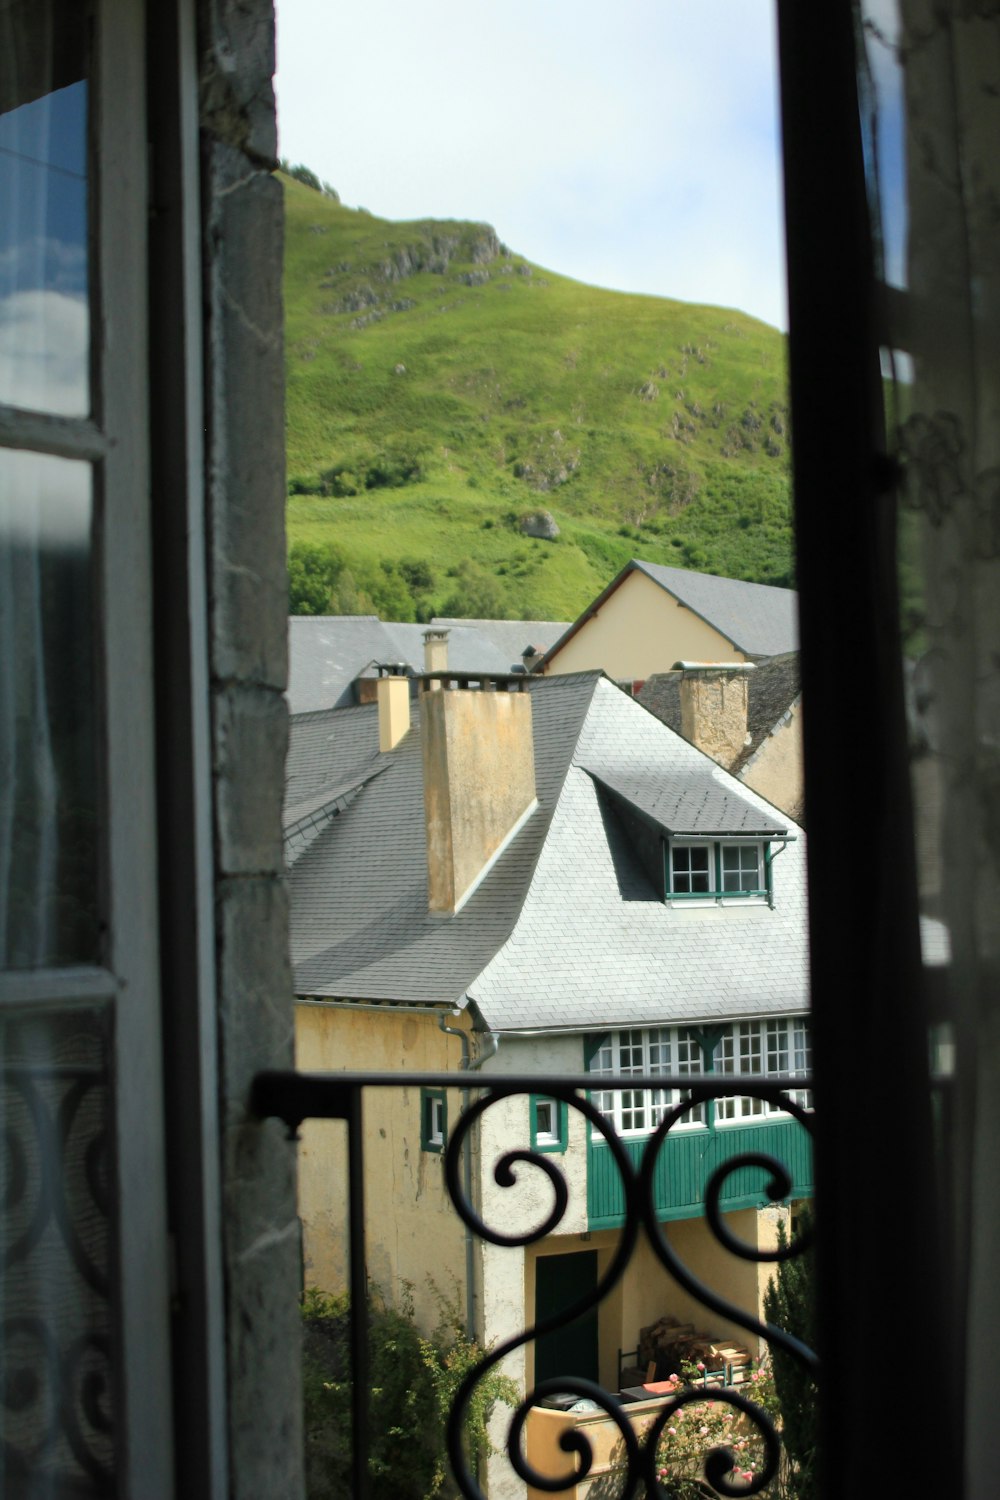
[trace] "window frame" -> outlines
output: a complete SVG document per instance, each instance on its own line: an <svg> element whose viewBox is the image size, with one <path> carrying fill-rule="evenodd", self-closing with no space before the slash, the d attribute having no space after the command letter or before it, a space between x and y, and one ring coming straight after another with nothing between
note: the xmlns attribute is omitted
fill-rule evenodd
<svg viewBox="0 0 1000 1500"><path fill-rule="evenodd" d="M663 841L664 900L667 904L683 906L756 905L773 905L771 840L764 838L737 838L720 835L712 838L699 838L687 836L669 837ZM727 851L756 849L758 875L763 877L763 884L744 890L726 890L725 885L724 857ZM683 891L674 888L679 873L691 878L693 871L679 872L675 870L674 855L686 850L706 850L709 854L709 877L711 888L704 891Z"/></svg>
<svg viewBox="0 0 1000 1500"><path fill-rule="evenodd" d="M759 1077L808 1075L811 1069L812 1041L808 1015L751 1018L731 1023L723 1031L714 1050L714 1071L717 1077L728 1079L746 1074ZM787 1117L788 1111L769 1101L748 1096L732 1095L715 1100L715 1122L726 1127L765 1122L769 1118ZM794 1103L807 1110L813 1108L812 1091L805 1089L788 1089L787 1093ZM783 1035L783 1044L779 1047L779 1027ZM728 1060L723 1055L728 1049L732 1055Z"/></svg>
<svg viewBox="0 0 1000 1500"><path fill-rule="evenodd" d="M529 1101L531 1150L542 1153L565 1153L568 1145L568 1106L566 1101L552 1098L546 1095L533 1095ZM539 1109L548 1106L552 1111L553 1128L544 1132L540 1127L539 1122Z"/></svg>
<svg viewBox="0 0 1000 1500"><path fill-rule="evenodd" d="M621 1079L632 1073L648 1076L661 1073L702 1078L710 1071L706 1064L704 1048L695 1028L669 1025L661 1027L634 1027L605 1032L596 1036L587 1064L588 1073ZM590 1091L590 1100L622 1139L644 1139L653 1133L666 1113L680 1105L685 1097L682 1090L675 1088L652 1091L623 1089L603 1090L598 1087ZM703 1103L695 1106L677 1122L676 1130L702 1130L708 1127L707 1106ZM697 1048L701 1064L697 1069L691 1067L690 1048ZM641 1113L642 1124L624 1124L626 1115L633 1117ZM610 1065L597 1065L603 1053L610 1055ZM622 1063L623 1047L629 1048L630 1061ZM592 1127L592 1138L599 1140L600 1134ZM682 1062L680 1054L682 1048L687 1055ZM602 1094L607 1103L599 1102Z"/></svg>
<svg viewBox="0 0 1000 1500"><path fill-rule="evenodd" d="M432 1153L443 1154L447 1146L448 1130L447 1094L444 1089L422 1087L420 1095L420 1123L421 1149Z"/></svg>

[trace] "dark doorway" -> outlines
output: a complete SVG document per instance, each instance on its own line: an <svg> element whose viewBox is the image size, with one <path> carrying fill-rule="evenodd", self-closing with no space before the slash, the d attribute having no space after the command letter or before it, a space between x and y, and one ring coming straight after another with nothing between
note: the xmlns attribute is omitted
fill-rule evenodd
<svg viewBox="0 0 1000 1500"><path fill-rule="evenodd" d="M596 1305L584 1317L541 1338L536 1343L535 1380L579 1376L598 1381L598 1316ZM537 1321L557 1313L596 1291L598 1275L596 1250L541 1257L536 1262L535 1316Z"/></svg>

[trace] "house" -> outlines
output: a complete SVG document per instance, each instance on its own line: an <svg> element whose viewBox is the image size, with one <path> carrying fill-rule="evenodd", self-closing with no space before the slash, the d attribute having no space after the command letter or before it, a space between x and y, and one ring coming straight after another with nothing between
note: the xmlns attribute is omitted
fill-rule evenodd
<svg viewBox="0 0 1000 1500"><path fill-rule="evenodd" d="M677 661L750 661L798 650L797 594L792 590L715 576L632 559L545 654L536 669L548 674L600 668L616 681L640 683L656 673L671 670Z"/></svg>
<svg viewBox="0 0 1000 1500"><path fill-rule="evenodd" d="M440 1155L463 1106L462 1091L406 1089L405 1073L465 1068L485 1080L511 1073L595 1077L594 1098L634 1159L660 1116L659 1101L599 1089L607 1073L806 1072L809 1062L804 840L798 827L596 672L478 680L447 672L425 675L413 716L405 678L382 677L378 704L293 718L286 815L299 1068L400 1070L401 1089L366 1103L367 1275L389 1297L407 1282L424 1317L432 1317L433 1289L457 1286L472 1326L487 1342L512 1335L560 1304L568 1288L594 1286L615 1252L623 1216L622 1188L607 1144L577 1111L538 1092L494 1103L479 1123L467 1187L487 1223L529 1226L549 1211L547 1181L532 1171L514 1187L498 1187L492 1165L511 1148L550 1153L570 1185L568 1212L540 1243L518 1248L469 1243L444 1191ZM801 1124L752 1100L728 1099L692 1110L664 1143L656 1190L658 1214L681 1258L746 1310L758 1316L768 1268L722 1255L702 1217L708 1171L741 1150L770 1150L787 1162L799 1198L812 1191L811 1153ZM643 1242L624 1280L585 1331L573 1328L510 1356L507 1368L527 1386L546 1375L585 1374L617 1389L620 1351L635 1349L640 1328L668 1312L721 1338L747 1339L735 1325L709 1315L662 1271ZM340 1163L330 1126L305 1124L299 1153L306 1279L329 1290L345 1275ZM779 1211L766 1203L763 1174L736 1172L722 1197L732 1229L753 1246L773 1245ZM498 1472L490 1493L506 1493Z"/></svg>
<svg viewBox="0 0 1000 1500"><path fill-rule="evenodd" d="M802 702L798 651L759 660L744 677L746 697L736 734L714 756L736 777L772 802L800 824L804 817L804 782L802 758ZM637 700L670 727L699 744L696 730L686 731L681 708L682 670L653 674L636 693ZM693 666L687 669L717 680L721 692L740 688L741 673L721 669L715 674ZM713 698L710 711L718 713L720 705Z"/></svg>

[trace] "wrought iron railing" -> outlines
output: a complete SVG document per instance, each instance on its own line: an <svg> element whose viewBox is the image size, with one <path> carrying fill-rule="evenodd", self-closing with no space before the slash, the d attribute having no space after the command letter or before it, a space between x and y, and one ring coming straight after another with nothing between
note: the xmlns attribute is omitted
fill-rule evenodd
<svg viewBox="0 0 1000 1500"><path fill-rule="evenodd" d="M111 1357L110 1194L109 1183L108 1080L103 1068L52 1063L4 1066L0 1071L0 1202L4 1211L0 1248L0 1491L27 1495L72 1494L99 1497L114 1493Z"/></svg>
<svg viewBox="0 0 1000 1500"><path fill-rule="evenodd" d="M579 1112L611 1153L621 1180L624 1211L617 1247L592 1293L490 1348L457 1389L447 1424L447 1447L457 1487L468 1500L483 1500L483 1491L467 1461L461 1437L475 1387L513 1351L573 1323L593 1311L623 1277L642 1229L660 1263L684 1290L710 1311L792 1356L813 1379L818 1373L817 1355L792 1333L761 1320L703 1283L677 1255L658 1220L655 1184L658 1158L671 1130L699 1103L730 1097L758 1098L782 1110L813 1136L813 1115L788 1095L811 1087L810 1078L708 1075L600 1077L600 1090L682 1090L681 1102L665 1112L637 1161L587 1095L595 1080L585 1075L556 1079L537 1074L470 1077L470 1073L303 1073L271 1071L256 1076L251 1103L255 1115L282 1119L293 1138L306 1119L334 1119L346 1122L350 1261L349 1281L352 1359L353 1496L358 1500L368 1496L369 1393L362 1092L402 1087L476 1091L451 1132L443 1157L449 1199L468 1230L490 1245L525 1248L556 1232L567 1212L570 1188L553 1154L516 1146L501 1153L491 1171L498 1188L514 1187L518 1167L527 1164L546 1176L553 1196L549 1214L525 1232L510 1232L487 1223L469 1200L462 1170L462 1151L483 1115L500 1100L541 1094ZM536 1382L513 1412L505 1447L513 1470L534 1490L555 1493L580 1484L590 1472L595 1457L585 1432L575 1431L561 1441L570 1467L557 1478L532 1469L524 1452L525 1425L532 1407L549 1396L568 1393L593 1401L616 1426L622 1457L618 1493L622 1500L667 1494L657 1475L657 1446L678 1411L692 1403L720 1402L730 1406L757 1431L764 1455L751 1479L734 1479L735 1455L721 1446L705 1454L703 1476L711 1494L752 1496L767 1488L779 1471L781 1436L764 1407L740 1391L719 1386L681 1386L666 1395L646 1432L637 1436L622 1400L590 1379L568 1375ZM805 1253L812 1240L807 1231L780 1247L761 1249L738 1240L724 1220L725 1183L730 1174L751 1167L762 1173L762 1197L777 1205L793 1193L794 1179L785 1162L765 1151L738 1150L712 1170L705 1187L704 1215L718 1243L741 1261L776 1263Z"/></svg>

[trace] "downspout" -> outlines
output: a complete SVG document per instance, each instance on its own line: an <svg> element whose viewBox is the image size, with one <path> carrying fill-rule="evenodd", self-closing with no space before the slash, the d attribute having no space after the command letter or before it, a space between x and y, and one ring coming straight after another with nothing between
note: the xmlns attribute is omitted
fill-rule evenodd
<svg viewBox="0 0 1000 1500"><path fill-rule="evenodd" d="M491 1031L486 1033L487 1045L475 1059L470 1057L469 1034L465 1030L448 1026L446 1015L440 1014L438 1024L442 1033L459 1037L462 1048L462 1057L459 1068L463 1071L478 1071L486 1061L495 1056L499 1048L499 1036ZM475 1316L475 1262L472 1230L466 1224L464 1233L465 1245L466 1311L466 1331L470 1341L476 1337ZM473 1206L472 1142L470 1136L463 1154L463 1189L468 1205ZM468 1110L470 1102L470 1089L466 1086L461 1089L463 1114Z"/></svg>

